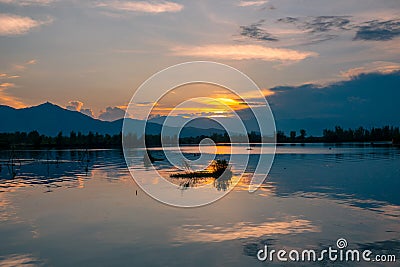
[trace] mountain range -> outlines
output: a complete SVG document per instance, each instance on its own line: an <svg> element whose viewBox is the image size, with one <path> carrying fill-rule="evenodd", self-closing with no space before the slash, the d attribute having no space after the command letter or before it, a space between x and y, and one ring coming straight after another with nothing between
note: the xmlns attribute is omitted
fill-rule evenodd
<svg viewBox="0 0 400 267"><path fill-rule="evenodd" d="M115 135L121 132L123 123L123 119L116 120L111 122L99 120L78 112L65 109L52 103L47 102L36 106L18 109L0 104L0 115L1 121L0 132L5 133L10 132L28 132L36 130L41 134L50 136L54 136L61 132L67 136L71 131L80 132L86 134L90 131L94 133ZM183 137L205 135L210 135L214 133L225 134L225 130L214 128L198 128L189 126L182 129L180 136ZM146 134L161 134L162 124L151 122L147 122L146 129ZM139 129L146 123L142 120L128 119L127 123L132 131ZM167 132L175 132L174 128L166 126L165 129Z"/></svg>

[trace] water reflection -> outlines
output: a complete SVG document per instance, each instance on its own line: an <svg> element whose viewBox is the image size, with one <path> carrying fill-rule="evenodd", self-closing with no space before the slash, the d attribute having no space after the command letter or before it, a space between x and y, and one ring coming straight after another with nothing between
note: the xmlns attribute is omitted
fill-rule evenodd
<svg viewBox="0 0 400 267"><path fill-rule="evenodd" d="M13 255L1 256L0 257L0 266L5 267L25 266L27 267L42 266L44 262L30 254L11 254Z"/></svg>
<svg viewBox="0 0 400 267"><path fill-rule="evenodd" d="M276 235L299 234L309 232L316 232L320 231L318 227L312 224L312 222L304 219L294 218L287 218L283 221L275 221L256 224L245 222L224 226L226 227L207 225L208 226L196 225L184 225L175 230L176 232L174 241L183 243L188 242L203 242L207 243L212 242L221 242L240 239L257 238L272 235Z"/></svg>
<svg viewBox="0 0 400 267"><path fill-rule="evenodd" d="M208 184L216 190L226 190L237 183L232 192L216 203L202 208L190 209L178 209L163 205L146 196L135 184L128 171L121 150L15 151L15 178L5 165L11 156L9 151L0 151L0 236L0 266L30 264L35 265L96 266L100 265L129 266L169 265L174 266L197 266L212 265L249 266L256 263L255 254L265 243L276 248L318 248L330 246L340 237L346 237L354 247L369 248L377 253L398 254L400 238L400 197L398 193L400 172L400 150L392 147L350 146L330 146L317 145L294 146L286 145L278 148L277 156L268 178L259 190L252 195L247 192L252 170L258 159L258 148L254 145L247 171L240 181L234 171L237 166L232 166L234 175L225 179L202 178L196 181L180 179L183 189ZM167 180L175 170L165 160L153 162L154 166L163 173ZM183 152L189 157L195 157L195 148L189 147ZM233 153L241 153L246 147L233 147ZM154 157L162 157L162 153L156 149L151 152ZM227 158L223 146L218 158ZM157 178L148 177L147 183L157 183ZM176 197L186 194L186 190L177 190ZM135 168L147 168L141 163ZM159 258L154 258L154 251L158 252Z"/></svg>
<svg viewBox="0 0 400 267"><path fill-rule="evenodd" d="M233 182L233 173L230 171L225 171L221 176L217 178L211 177L195 177L191 178L177 177L166 177L167 180L170 181L175 184L179 185L182 190L186 190L190 188L203 186L212 184L217 191L224 191L228 190L231 185L236 184L238 179L240 179L240 177L235 177L235 182ZM170 170L168 173L174 172Z"/></svg>
<svg viewBox="0 0 400 267"><path fill-rule="evenodd" d="M107 178L116 179L127 174L126 166L123 160L121 151L117 150L61 150L59 151L8 151L0 152L0 160L2 167L0 170L0 191L12 191L18 188L37 185L42 185L46 186L48 192L61 186L66 187L74 187L83 188L85 180L91 179L93 170L100 169L106 170ZM12 152L14 165L9 165L9 159Z"/></svg>
<svg viewBox="0 0 400 267"><path fill-rule="evenodd" d="M399 259L400 255L400 240L395 240L391 239L393 240L386 240L373 242L357 244L360 249L365 250L369 250L374 251L375 254L388 255L396 255L396 259Z"/></svg>

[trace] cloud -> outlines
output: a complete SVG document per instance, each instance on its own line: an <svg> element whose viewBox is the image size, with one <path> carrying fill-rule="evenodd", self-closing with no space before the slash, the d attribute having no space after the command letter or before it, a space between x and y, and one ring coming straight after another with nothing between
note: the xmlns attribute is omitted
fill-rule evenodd
<svg viewBox="0 0 400 267"><path fill-rule="evenodd" d="M142 107L154 105L154 102L149 101L146 101L142 102L138 102L137 101L136 106L144 106Z"/></svg>
<svg viewBox="0 0 400 267"><path fill-rule="evenodd" d="M69 101L69 105L65 107L69 110L74 111L81 111L81 110L83 106L83 102L79 101Z"/></svg>
<svg viewBox="0 0 400 267"><path fill-rule="evenodd" d="M267 61L276 61L287 62L294 61L294 62L303 60L309 57L317 56L319 54L312 52L304 52L288 49L267 47L259 45L206 45L202 46L183 46L172 48L173 55L216 59L235 60L249 60L253 59Z"/></svg>
<svg viewBox="0 0 400 267"><path fill-rule="evenodd" d="M261 22L251 24L247 26L240 26L241 31L240 35L253 39L264 41L278 41L278 39L277 38L272 36L273 35L269 33L263 29L261 27L263 20L259 21Z"/></svg>
<svg viewBox="0 0 400 267"><path fill-rule="evenodd" d="M13 79L20 78L20 76L18 75L11 75L13 76L8 76L5 78L9 79Z"/></svg>
<svg viewBox="0 0 400 267"><path fill-rule="evenodd" d="M380 41L384 41L391 40L396 37L400 36L400 19L394 20L388 20L384 21L374 20L368 21L358 26L358 28L354 40Z"/></svg>
<svg viewBox="0 0 400 267"><path fill-rule="evenodd" d="M269 1L265 0L257 0L255 1L240 1L237 5L241 7L260 6L267 3Z"/></svg>
<svg viewBox="0 0 400 267"><path fill-rule="evenodd" d="M29 65L34 65L38 62L37 61L36 59L31 59L33 60L30 60L26 62L19 64L15 64L13 65L13 69L17 71L25 71Z"/></svg>
<svg viewBox="0 0 400 267"><path fill-rule="evenodd" d="M99 114L99 119L107 121L112 121L123 118L125 114L125 111L122 109L118 107L107 107L105 111L102 111L100 115Z"/></svg>
<svg viewBox="0 0 400 267"><path fill-rule="evenodd" d="M91 117L94 117L94 115L91 109L89 108L83 108L84 104L83 102L75 100L76 101L69 101L68 104L70 104L66 106L66 109L73 111L77 111L82 113Z"/></svg>
<svg viewBox="0 0 400 267"><path fill-rule="evenodd" d="M352 28L348 26L350 26L351 22L349 16L317 16L313 17L287 17L276 20L280 22L293 24L300 28L300 29L307 30L311 33L316 33L325 32L333 30L349 30Z"/></svg>
<svg viewBox="0 0 400 267"><path fill-rule="evenodd" d="M16 85L12 83L1 83L0 86L0 88L6 88L13 87Z"/></svg>
<svg viewBox="0 0 400 267"><path fill-rule="evenodd" d="M14 79L19 78L22 76L16 75L10 75L6 73L0 73L0 79L4 80L9 79Z"/></svg>
<svg viewBox="0 0 400 267"><path fill-rule="evenodd" d="M15 97L11 95L7 92L9 88L15 87L15 84L5 82L7 83L0 83L0 104L3 105L11 106L17 108L21 108L26 106L23 102L16 97Z"/></svg>
<svg viewBox="0 0 400 267"><path fill-rule="evenodd" d="M147 1L149 2L143 1L102 1L96 4L97 7L109 8L114 10L123 11L137 12L150 13L155 13L153 14L168 12L178 12L182 10L184 6L180 4L168 1Z"/></svg>
<svg viewBox="0 0 400 267"><path fill-rule="evenodd" d="M0 0L0 3L7 4L9 4L21 6L31 6L35 5L42 6L50 5L52 3L56 1L57 0Z"/></svg>
<svg viewBox="0 0 400 267"><path fill-rule="evenodd" d="M93 111L91 109L87 108L83 108L79 111L82 113L88 116L93 117L94 117Z"/></svg>
<svg viewBox="0 0 400 267"><path fill-rule="evenodd" d="M9 14L0 14L0 36L19 35L25 34L31 30L31 29L36 28L44 24L50 23L50 21L38 21L33 19L29 17L25 17Z"/></svg>
<svg viewBox="0 0 400 267"><path fill-rule="evenodd" d="M337 82L323 86L312 84L306 84L299 86L282 86L270 89L276 93L267 97L267 98L276 119L278 129L287 131L292 130L297 130L303 128L314 135L320 135L323 128L334 128L336 124L346 128L354 128L360 126L368 127L399 124L398 114L400 113L400 107L397 102L392 99L400 99L400 92L397 87L400 82L400 71L394 71L386 74L382 73L376 73L361 74L357 76L353 76L350 80Z"/></svg>
<svg viewBox="0 0 400 267"><path fill-rule="evenodd" d="M349 17L347 16L316 16L318 17L314 17L310 20L305 22L303 26L305 30L306 29L309 30L313 33L323 32L335 30L349 30L350 28L348 27L350 23Z"/></svg>
<svg viewBox="0 0 400 267"><path fill-rule="evenodd" d="M372 62L360 67L354 68L352 68L346 71L341 72L341 77L348 78L346 79L351 79L362 74L374 73L389 74L391 73L400 71L400 65L399 63L380 61L375 61L377 62Z"/></svg>
<svg viewBox="0 0 400 267"><path fill-rule="evenodd" d="M400 19L380 20L373 20L361 22L356 22L352 16L310 16L308 17L286 17L278 19L277 22L279 22L293 25L299 29L304 30L312 39L304 44L311 44L330 40L338 36L342 33L350 31L355 33L353 40L380 41L386 41L394 39L396 37L400 36Z"/></svg>
<svg viewBox="0 0 400 267"><path fill-rule="evenodd" d="M39 266L44 264L44 262L38 258L37 258L30 254L9 254L11 255L2 256L0 259L0 266L6 267L9 266Z"/></svg>
<svg viewBox="0 0 400 267"><path fill-rule="evenodd" d="M17 87L16 84L9 82L9 80L20 78L20 76L7 73L0 73L0 104L2 105L6 105L18 108L26 107L25 103L24 103L17 97L10 95L9 90L11 88ZM24 63L20 65L13 65L14 70L25 70L26 66L31 64L35 64L36 60L28 60L30 61Z"/></svg>
<svg viewBox="0 0 400 267"><path fill-rule="evenodd" d="M331 77L320 79L312 80L303 84L312 84L316 88L324 88L336 83L349 81L358 77L365 74L391 74L400 71L400 64L395 62L385 61L376 61L372 62L369 62L363 65L351 68L341 71L337 74Z"/></svg>
<svg viewBox="0 0 400 267"><path fill-rule="evenodd" d="M6 73L0 73L0 79L4 79L2 80L9 79L13 79L20 78L20 76L18 75L10 75Z"/></svg>
<svg viewBox="0 0 400 267"><path fill-rule="evenodd" d="M312 17L287 17L278 19L277 22L279 22L293 25L310 36L307 39L302 45L310 44L314 44L326 41L333 39L337 37L339 32L351 30L353 27L351 23L350 16L318 16Z"/></svg>

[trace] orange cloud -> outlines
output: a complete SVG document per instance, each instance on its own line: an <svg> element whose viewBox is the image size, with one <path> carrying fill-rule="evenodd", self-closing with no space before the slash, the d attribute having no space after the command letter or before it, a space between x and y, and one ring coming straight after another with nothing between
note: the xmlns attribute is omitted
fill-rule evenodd
<svg viewBox="0 0 400 267"><path fill-rule="evenodd" d="M31 59L33 60L30 60L21 64L14 64L13 67L14 70L22 71L27 70L25 69L29 66L27 65L33 65L37 63L37 60L35 59Z"/></svg>
<svg viewBox="0 0 400 267"><path fill-rule="evenodd" d="M0 260L0 266L33 266L32 262L33 263L40 265L44 262L30 254L12 254L2 257Z"/></svg>
<svg viewBox="0 0 400 267"><path fill-rule="evenodd" d="M13 87L16 85L12 83L3 83L1 84L0 85L1 88L6 88Z"/></svg>
<svg viewBox="0 0 400 267"><path fill-rule="evenodd" d="M195 83L180 86L170 91L155 103L136 103L134 108L130 106L130 113L135 114L139 114L142 106L152 106L152 116L164 116L172 112L176 115L187 117L192 117L196 116L205 117L232 117L236 111L247 109L250 107L262 106L266 106L265 97L274 93L268 89L256 90L250 90L239 94L239 95L225 88L215 85L204 83Z"/></svg>
<svg viewBox="0 0 400 267"><path fill-rule="evenodd" d="M15 87L15 84L11 83L1 83L0 86L0 104L5 105L11 106L17 108L21 108L26 106L25 104L16 97L12 96L6 91L10 88Z"/></svg>
<svg viewBox="0 0 400 267"><path fill-rule="evenodd" d="M267 47L259 45L206 45L202 46L181 46L173 48L172 51L174 55L183 56L187 56L203 58L223 59L230 60L249 60L253 59L267 61L280 61L287 62L294 61L294 62L303 60L309 57L317 56L319 54L312 52L304 52L288 49Z"/></svg>
<svg viewBox="0 0 400 267"><path fill-rule="evenodd" d="M40 26L48 22L38 21L33 19L29 17L25 17L9 14L0 14L0 36L15 35L20 35L25 34L31 30L32 29Z"/></svg>
<svg viewBox="0 0 400 267"><path fill-rule="evenodd" d="M243 99L250 100L259 99L261 95L262 96L264 97L272 95L276 92L271 91L270 89L264 88L259 90L254 91L250 91L243 93L240 94L240 95Z"/></svg>
<svg viewBox="0 0 400 267"><path fill-rule="evenodd" d="M30 61L26 62L26 65L29 65L36 64L37 60L35 59L31 59L33 60L28 60Z"/></svg>
<svg viewBox="0 0 400 267"><path fill-rule="evenodd" d="M334 83L350 80L362 74L378 73L379 74L388 74L400 71L400 64L398 63L386 61L376 61L374 62L370 62L364 65L357 67L348 69L344 71L340 71L339 73L334 76L323 79L313 80L309 80L303 84L314 84L314 86L322 88Z"/></svg>
<svg viewBox="0 0 400 267"><path fill-rule="evenodd" d="M70 104L66 107L68 110L77 111L81 111L81 110L83 106L83 102L79 101L69 101L68 104Z"/></svg>
<svg viewBox="0 0 400 267"><path fill-rule="evenodd" d="M89 108L84 108L84 103L80 101L76 100L74 101L69 101L67 107L66 105L66 109L73 111L77 111L91 117L94 117L93 111Z"/></svg>
<svg viewBox="0 0 400 267"><path fill-rule="evenodd" d="M15 87L17 86L13 83L4 81L13 79L20 78L20 76L18 75L11 75L7 73L0 73L0 104L5 105L11 106L17 108L21 108L26 107L26 104L16 97L11 95L9 92L10 87L11 88ZM27 67L29 65L36 64L36 61L37 60L33 59L28 61L21 64L15 64L12 66L15 72L16 71L24 71Z"/></svg>
<svg viewBox="0 0 400 267"><path fill-rule="evenodd" d="M13 79L21 77L18 75L9 75L6 73L0 73L0 79Z"/></svg>
<svg viewBox="0 0 400 267"><path fill-rule="evenodd" d="M151 2L139 1L104 1L96 5L99 7L104 7L122 11L131 11L136 12L153 13L176 12L183 10L183 5L177 3L166 1Z"/></svg>
<svg viewBox="0 0 400 267"><path fill-rule="evenodd" d="M378 61L376 61L360 67L350 69L341 73L341 77L345 78L350 79L361 74L373 73L377 73L388 74L393 72L400 71L400 64L392 62Z"/></svg>

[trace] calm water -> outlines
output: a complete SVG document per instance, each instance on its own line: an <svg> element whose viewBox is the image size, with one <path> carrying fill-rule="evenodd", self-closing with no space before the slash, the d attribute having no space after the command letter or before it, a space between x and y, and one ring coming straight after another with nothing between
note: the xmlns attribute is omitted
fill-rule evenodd
<svg viewBox="0 0 400 267"><path fill-rule="evenodd" d="M316 145L278 146L276 157L268 178L261 189L252 194L247 192L248 179L244 177L228 195L215 203L201 208L174 208L155 201L138 188L127 170L122 152L118 150L64 151L16 151L14 157L15 168L6 164L12 152L0 151L0 266L17 266L25 264L31 266L247 266L283 264L258 262L256 252L266 244L272 248L299 249L313 248L319 250L334 245L339 237L347 238L350 248L371 249L374 254L394 254L400 259L400 149L391 147L375 147L355 145L332 146ZM168 173L172 168L161 160L156 167ZM215 184L215 190L225 190L233 183ZM225 147L219 147L220 156L224 158ZM194 153L189 146L186 151L189 158ZM253 148L251 156L257 158L257 148ZM177 195L187 193L183 190L177 190ZM394 262L386 266L397 266Z"/></svg>

